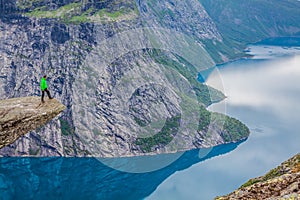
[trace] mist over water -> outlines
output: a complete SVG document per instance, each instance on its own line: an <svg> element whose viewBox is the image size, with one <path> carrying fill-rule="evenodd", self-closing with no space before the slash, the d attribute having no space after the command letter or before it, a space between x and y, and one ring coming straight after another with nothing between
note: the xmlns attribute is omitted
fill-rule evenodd
<svg viewBox="0 0 300 200"><path fill-rule="evenodd" d="M300 49L296 48L290 48L286 49L281 47L273 47L273 50L271 46L263 47L255 47L254 45L253 50L254 57L250 60L243 60L224 65L219 67L223 84L223 88L219 88L218 84L215 84L218 78L214 74L206 80L208 84L220 89L226 94L227 98L225 101L219 104L215 104L210 107L211 110L220 112L219 107L225 104L226 107L230 108L231 106L250 107L260 110L267 110L280 120L288 122L292 122L291 117L300 122L300 109L297 105L300 99ZM267 54L262 50L267 50L268 54Z"/></svg>

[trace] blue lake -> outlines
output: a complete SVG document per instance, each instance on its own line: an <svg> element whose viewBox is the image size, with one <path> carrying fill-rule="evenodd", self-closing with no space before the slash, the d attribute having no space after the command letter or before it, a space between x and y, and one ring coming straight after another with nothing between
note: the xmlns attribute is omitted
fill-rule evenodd
<svg viewBox="0 0 300 200"><path fill-rule="evenodd" d="M223 112L244 122L251 129L251 135L247 140L236 144L230 144L218 146L211 149L205 149L189 151L185 153L173 163L161 169L146 173L127 173L112 169L95 158L0 158L0 199L120 199L212 199L216 196L228 193L237 188L249 179L264 174L269 170L300 151L300 109L298 105L300 98L300 47L250 46L249 51L255 56L250 59L244 59L219 66L206 80L207 84L222 90L228 98L223 102L214 105L208 108L213 111ZM158 163L177 155L162 155L136 158L114 159L110 161L125 166L134 163L138 158L140 162Z"/></svg>

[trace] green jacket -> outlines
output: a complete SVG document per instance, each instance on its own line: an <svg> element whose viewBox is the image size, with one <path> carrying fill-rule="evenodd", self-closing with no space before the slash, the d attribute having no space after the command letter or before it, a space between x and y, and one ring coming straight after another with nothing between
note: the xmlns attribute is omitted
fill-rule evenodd
<svg viewBox="0 0 300 200"><path fill-rule="evenodd" d="M40 83L40 87L43 92L46 88L47 90L47 83L45 78L42 78Z"/></svg>

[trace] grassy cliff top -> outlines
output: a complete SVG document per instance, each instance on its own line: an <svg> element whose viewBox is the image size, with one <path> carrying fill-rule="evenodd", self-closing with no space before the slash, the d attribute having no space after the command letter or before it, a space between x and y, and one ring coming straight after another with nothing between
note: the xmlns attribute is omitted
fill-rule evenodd
<svg viewBox="0 0 300 200"><path fill-rule="evenodd" d="M100 23L107 22L112 22L135 19L138 15L138 10L134 1L130 0L115 0L109 1L105 0L93 2L88 1L72 0L62 2L50 2L39 0L24 1L18 0L17 2L17 6L21 13L28 17L37 18L48 18L57 19L65 23L76 24L88 22L96 22Z"/></svg>

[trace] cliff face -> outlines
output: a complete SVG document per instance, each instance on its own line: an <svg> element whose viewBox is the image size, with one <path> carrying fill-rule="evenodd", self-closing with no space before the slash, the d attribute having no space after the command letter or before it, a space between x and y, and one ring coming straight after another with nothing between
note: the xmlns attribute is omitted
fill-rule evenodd
<svg viewBox="0 0 300 200"><path fill-rule="evenodd" d="M104 157L138 155L146 153L160 153L210 146L245 139L250 131L239 122L222 115L211 114L201 107L224 98L221 93L196 81L196 76L199 71L214 66L216 61L230 59L232 52L236 57L242 51L227 40L202 5L198 1L190 0L181 1L169 0L162 2L137 0L107 1L44 1L40 0L30 1L18 1L13 0L0 2L0 38L0 93L1 99L39 94L39 80L42 75L48 74L50 89L54 96L67 107L61 118L52 121L44 127L21 138L11 145L0 150L1 155L28 155L32 153L29 149L39 149L37 155L44 156L67 155L95 155ZM41 135L52 136L41 139Z"/></svg>
<svg viewBox="0 0 300 200"><path fill-rule="evenodd" d="M52 99L42 104L39 97L25 97L23 98L17 98L5 100L0 100L0 149L12 143L16 140L21 136L25 134L42 126L56 116L65 109L65 106L60 103L56 100Z"/></svg>
<svg viewBox="0 0 300 200"><path fill-rule="evenodd" d="M288 160L284 162L279 166L277 168L273 169L265 175L257 178L251 179L237 190L230 194L226 196L222 197L216 197L217 200L242 199L275 199L273 200L281 199L300 199L300 154L297 155Z"/></svg>

